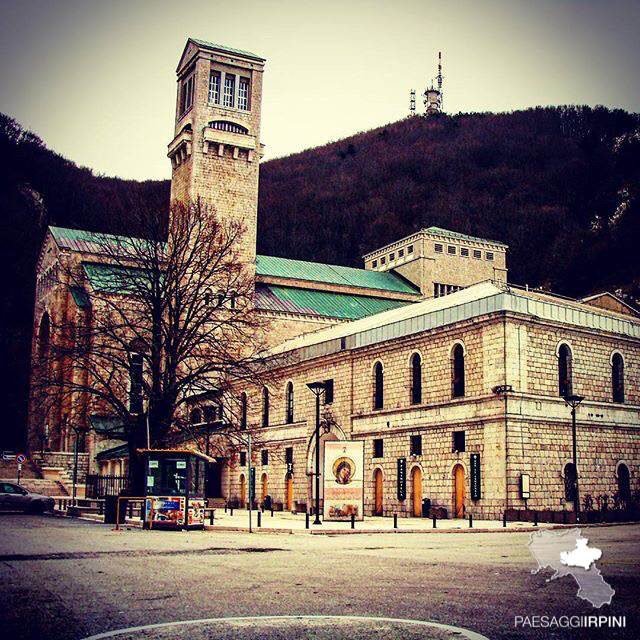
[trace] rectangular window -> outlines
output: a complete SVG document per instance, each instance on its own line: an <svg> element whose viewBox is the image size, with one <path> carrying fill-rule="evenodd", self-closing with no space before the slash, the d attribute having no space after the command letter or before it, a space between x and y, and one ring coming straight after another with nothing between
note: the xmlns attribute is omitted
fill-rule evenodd
<svg viewBox="0 0 640 640"><path fill-rule="evenodd" d="M421 435L412 435L410 442L410 451L411 455L415 455L418 456L422 455L422 439Z"/></svg>
<svg viewBox="0 0 640 640"><path fill-rule="evenodd" d="M391 253L389 257L389 260L392 261L395 259L395 253Z"/></svg>
<svg viewBox="0 0 640 640"><path fill-rule="evenodd" d="M386 257L382 257L380 260L381 265L387 264L386 263Z"/></svg>
<svg viewBox="0 0 640 640"><path fill-rule="evenodd" d="M469 249L467 248L462 247L461 249L460 247L460 253L461 257L469 257Z"/></svg>
<svg viewBox="0 0 640 640"><path fill-rule="evenodd" d="M451 245L448 245L447 250L448 254L451 255L456 255L456 247Z"/></svg>
<svg viewBox="0 0 640 640"><path fill-rule="evenodd" d="M407 252L408 254L412 254L413 252L413 245L409 245L407 248Z"/></svg>
<svg viewBox="0 0 640 640"><path fill-rule="evenodd" d="M269 464L268 457L268 450L264 448L261 452L261 461L262 465L267 465Z"/></svg>
<svg viewBox="0 0 640 640"><path fill-rule="evenodd" d="M240 452L240 454L239 459L240 457L239 465L243 467L246 466L246 452Z"/></svg>
<svg viewBox="0 0 640 640"><path fill-rule="evenodd" d="M287 447L285 450L285 461L288 465L289 464L293 463L293 447Z"/></svg>
<svg viewBox="0 0 640 640"><path fill-rule="evenodd" d="M192 73L189 77L183 80L181 89L180 112L181 115L191 108L193 100L194 77Z"/></svg>
<svg viewBox="0 0 640 640"><path fill-rule="evenodd" d="M485 254L486 260L491 261L495 260L494 259L494 253L492 252L485 252Z"/></svg>
<svg viewBox="0 0 640 640"><path fill-rule="evenodd" d="M223 106L228 107L234 107L235 85L235 75L225 74L224 85L224 89Z"/></svg>
<svg viewBox="0 0 640 640"><path fill-rule="evenodd" d="M209 88L208 101L211 103L220 104L220 73L211 70L209 80Z"/></svg>
<svg viewBox="0 0 640 640"><path fill-rule="evenodd" d="M373 443L374 447L373 457L376 458L382 458L384 454L383 439L374 439Z"/></svg>
<svg viewBox="0 0 640 640"><path fill-rule="evenodd" d="M404 255L404 250L402 249L401 248L398 252L398 258L402 258Z"/></svg>
<svg viewBox="0 0 640 640"><path fill-rule="evenodd" d="M241 77L239 81L238 100L238 108L244 110L249 110L249 79L247 78Z"/></svg>
<svg viewBox="0 0 640 640"><path fill-rule="evenodd" d="M439 243L435 243L434 248L435 252L438 253L443 253L443 244Z"/></svg>
<svg viewBox="0 0 640 640"><path fill-rule="evenodd" d="M334 379L329 379L324 381L325 385L324 402L325 404L329 404L333 403L334 399Z"/></svg>
<svg viewBox="0 0 640 640"><path fill-rule="evenodd" d="M377 260L373 260L372 263L372 268L376 268L377 266Z"/></svg>
<svg viewBox="0 0 640 640"><path fill-rule="evenodd" d="M453 452L465 452L465 431L453 431Z"/></svg>
<svg viewBox="0 0 640 640"><path fill-rule="evenodd" d="M473 258L476 259L481 259L482 255L480 250L473 250Z"/></svg>

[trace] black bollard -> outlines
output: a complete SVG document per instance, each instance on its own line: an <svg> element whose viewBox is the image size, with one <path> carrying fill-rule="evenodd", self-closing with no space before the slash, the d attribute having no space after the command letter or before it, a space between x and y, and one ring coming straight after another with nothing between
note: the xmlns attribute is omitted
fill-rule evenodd
<svg viewBox="0 0 640 640"><path fill-rule="evenodd" d="M473 515L471 514L469 514L469 528L473 528Z"/></svg>
<svg viewBox="0 0 640 640"><path fill-rule="evenodd" d="M506 512L507 511L503 512L503 528L506 528L507 524L507 521Z"/></svg>
<svg viewBox="0 0 640 640"><path fill-rule="evenodd" d="M226 514L227 512L227 503L225 503L224 510Z"/></svg>
<svg viewBox="0 0 640 640"><path fill-rule="evenodd" d="M271 517L275 516L274 515L274 511L273 506L270 511L271 511Z"/></svg>
<svg viewBox="0 0 640 640"><path fill-rule="evenodd" d="M351 529L355 529L355 516L352 512L351 517Z"/></svg>
<svg viewBox="0 0 640 640"><path fill-rule="evenodd" d="M214 509L212 509L209 511L210 521L210 525L214 525Z"/></svg>
<svg viewBox="0 0 640 640"><path fill-rule="evenodd" d="M394 529L397 529L398 527L398 518L397 513L394 513Z"/></svg>
<svg viewBox="0 0 640 640"><path fill-rule="evenodd" d="M308 529L309 529L309 511L305 512L305 528Z"/></svg>
<svg viewBox="0 0 640 640"><path fill-rule="evenodd" d="M259 511L257 513L257 526L260 527L261 527L261 517L262 513L263 512Z"/></svg>
<svg viewBox="0 0 640 640"><path fill-rule="evenodd" d="M231 506L230 509L230 515L233 516L233 506Z"/></svg>
<svg viewBox="0 0 640 640"><path fill-rule="evenodd" d="M538 515L537 511L534 511L534 526L538 526Z"/></svg>
<svg viewBox="0 0 640 640"><path fill-rule="evenodd" d="M436 526L436 517L434 514L433 519L433 527L435 530Z"/></svg>

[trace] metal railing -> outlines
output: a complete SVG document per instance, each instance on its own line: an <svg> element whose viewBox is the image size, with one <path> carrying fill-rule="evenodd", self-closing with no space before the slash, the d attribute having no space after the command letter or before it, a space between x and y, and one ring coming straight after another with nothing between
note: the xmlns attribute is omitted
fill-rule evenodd
<svg viewBox="0 0 640 640"><path fill-rule="evenodd" d="M121 491L127 488L128 484L128 476L108 476L94 474L96 475L87 475L86 481L85 496L88 498L103 498L106 496L115 496L119 495Z"/></svg>

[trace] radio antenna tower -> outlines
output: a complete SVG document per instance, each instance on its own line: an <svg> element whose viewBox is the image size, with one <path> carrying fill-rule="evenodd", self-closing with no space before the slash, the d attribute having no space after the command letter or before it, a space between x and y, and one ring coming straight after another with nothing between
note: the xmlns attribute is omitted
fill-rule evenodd
<svg viewBox="0 0 640 640"><path fill-rule="evenodd" d="M415 89L411 89L410 92L410 99L409 112L410 110L409 116L411 117L416 115L416 93Z"/></svg>
<svg viewBox="0 0 640 640"><path fill-rule="evenodd" d="M442 68L442 63L441 52L439 52L438 59L438 74L437 78L438 88L440 98L439 103L440 111L443 112L443 94L442 85L443 81Z"/></svg>
<svg viewBox="0 0 640 640"><path fill-rule="evenodd" d="M431 86L426 88L423 94L425 110L425 117L436 115L442 112L443 99L442 98L442 88L443 80L441 58L441 52L439 52L438 63L437 88L433 86L433 80Z"/></svg>

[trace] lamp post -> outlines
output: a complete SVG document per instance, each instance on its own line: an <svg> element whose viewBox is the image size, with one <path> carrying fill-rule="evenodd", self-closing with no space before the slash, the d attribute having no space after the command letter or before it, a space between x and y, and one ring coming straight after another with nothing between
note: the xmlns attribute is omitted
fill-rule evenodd
<svg viewBox="0 0 640 640"><path fill-rule="evenodd" d="M84 434L88 432L88 428L84 427L75 426L71 425L75 433L74 444L74 464L73 473L72 496L72 505L75 506L76 504L76 495L78 464L78 441L80 434Z"/></svg>
<svg viewBox="0 0 640 640"><path fill-rule="evenodd" d="M320 519L319 512L320 499L319 495L320 487L320 445L319 441L320 415L320 397L326 388L326 383L319 381L316 382L308 383L307 387L313 392L316 397L316 421L315 430L316 444L315 477L315 516L314 525L321 525L322 523Z"/></svg>
<svg viewBox="0 0 640 640"><path fill-rule="evenodd" d="M567 405L571 406L572 422L573 457L574 472L575 474L574 501L574 509L576 516L576 522L580 522L580 503L578 478L577 455L576 415L576 407L584 400L583 396L571 394L564 397L564 399Z"/></svg>

